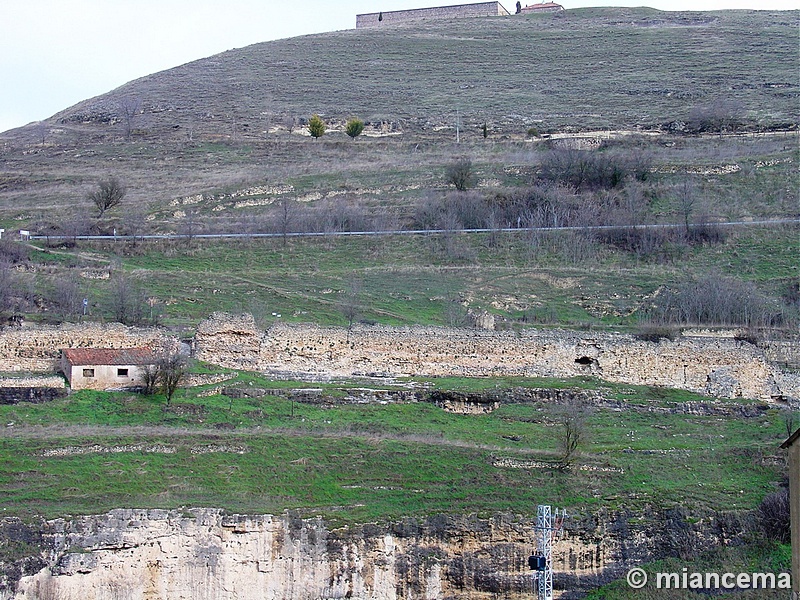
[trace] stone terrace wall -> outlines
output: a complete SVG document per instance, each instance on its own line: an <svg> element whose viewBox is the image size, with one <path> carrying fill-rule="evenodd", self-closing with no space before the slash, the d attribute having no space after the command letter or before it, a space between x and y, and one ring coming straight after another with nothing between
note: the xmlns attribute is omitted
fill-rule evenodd
<svg viewBox="0 0 800 600"><path fill-rule="evenodd" d="M103 348L155 347L167 343L168 338L163 332L155 329L136 329L117 324L83 323L85 324L66 324L58 326L29 326L22 328L11 328L0 331L0 372L57 372L61 349L66 348L96 347Z"/></svg>
<svg viewBox="0 0 800 600"><path fill-rule="evenodd" d="M510 14L499 2L484 2L478 3L417 9L381 12L356 15L356 28L361 28L385 26L390 26L424 20L435 20L461 18L495 16L505 16Z"/></svg>
<svg viewBox="0 0 800 600"><path fill-rule="evenodd" d="M366 375L567 377L591 375L615 382L680 388L725 398L800 398L800 374L783 371L765 357L764 352L754 345L732 339L690 338L654 343L641 341L627 335L557 331L492 332L431 327L410 327L356 326L349 332L342 328L277 324L265 332L255 327L252 317L215 314L198 328L196 344L199 359L231 368L333 377Z"/></svg>

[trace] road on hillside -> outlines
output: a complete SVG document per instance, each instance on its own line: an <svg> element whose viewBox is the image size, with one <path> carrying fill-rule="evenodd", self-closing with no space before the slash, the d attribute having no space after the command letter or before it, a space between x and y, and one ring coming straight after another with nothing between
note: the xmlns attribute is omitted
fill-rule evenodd
<svg viewBox="0 0 800 600"><path fill-rule="evenodd" d="M117 241L213 239L301 238L328 237L418 235L471 233L513 233L536 232L581 231L621 230L632 229L640 230L655 229L675 229L686 228L684 223L668 223L662 224L613 225L542 227L459 229L378 230L370 231L306 232L232 233L172 234L122 235L79 235L75 236L57 235L23 234L24 240L35 240L58 241L64 240L79 241L90 241L94 240ZM784 219L741 221L713 222L698 224L690 224L690 227L714 226L719 227L767 226L793 224L800 224L800 218Z"/></svg>

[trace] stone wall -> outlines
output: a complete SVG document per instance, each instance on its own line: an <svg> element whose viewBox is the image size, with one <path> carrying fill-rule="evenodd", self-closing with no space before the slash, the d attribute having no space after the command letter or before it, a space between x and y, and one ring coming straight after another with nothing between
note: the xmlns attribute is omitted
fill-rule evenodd
<svg viewBox="0 0 800 600"><path fill-rule="evenodd" d="M642 341L628 335L550 330L526 330L519 332L498 332L430 327L355 326L351 329L278 323L265 332L255 327L252 317L215 314L198 328L196 339L197 357L208 362L232 368L309 377L386 376L515 376L564 378L589 375L615 382L680 388L725 398L750 398L796 400L800 397L800 374L782 369L767 358L757 346L730 338L690 337L656 343Z"/></svg>
<svg viewBox="0 0 800 600"><path fill-rule="evenodd" d="M412 22L427 20L438 20L460 18L495 16L505 16L510 14L499 2L484 2L479 3L394 11L380 12L356 15L356 28L391 26Z"/></svg>
<svg viewBox="0 0 800 600"><path fill-rule="evenodd" d="M155 329L137 329L118 324L83 323L54 326L29 325L22 328L6 328L0 332L0 373L21 372L44 373L58 372L61 348L107 348L160 347L170 339L163 331Z"/></svg>
<svg viewBox="0 0 800 600"><path fill-rule="evenodd" d="M104 515L51 521L27 532L31 547L41 546L33 562L20 557L16 572L23 576L0 587L0 598L79 598L83 600L103 600L122 597L148 600L289 600L349 598L364 600L442 600L456 598L520 600L531 597L532 576L526 561L536 546L532 520L502 513L486 520L470 516L441 515L386 524L368 524L332 529L320 518L304 519L291 515L231 516L213 508L181 511L119 509ZM703 550L741 535L737 518L709 515L688 522L684 515L667 512L638 515L600 512L572 516L554 550L554 585L558 596L566 600L621 575L629 566L682 551L683 542ZM22 523L0 523L1 528L20 538Z"/></svg>

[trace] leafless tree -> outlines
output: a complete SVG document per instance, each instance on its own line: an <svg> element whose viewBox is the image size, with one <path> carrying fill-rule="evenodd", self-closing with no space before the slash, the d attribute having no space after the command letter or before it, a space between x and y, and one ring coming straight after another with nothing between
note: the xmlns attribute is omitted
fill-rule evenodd
<svg viewBox="0 0 800 600"><path fill-rule="evenodd" d="M88 198L97 208L99 212L98 218L102 218L106 211L120 204L126 193L126 188L121 184L117 178L113 176L107 179L100 180L98 184L98 188L88 194Z"/></svg>
<svg viewBox="0 0 800 600"><path fill-rule="evenodd" d="M141 106L141 99L133 97L124 97L119 104L119 108L122 115L125 138L126 140L130 141L132 136L134 121L140 110Z"/></svg>
<svg viewBox="0 0 800 600"><path fill-rule="evenodd" d="M581 448L585 445L588 435L587 419L589 414L589 407L581 402L576 402L558 406L554 414L557 426L558 458L557 466L561 470L567 470L571 468L579 454Z"/></svg>
<svg viewBox="0 0 800 600"><path fill-rule="evenodd" d="M73 317L79 317L82 312L82 302L83 296L79 285L74 278L63 276L57 279L54 284L54 301L63 320L68 320Z"/></svg>
<svg viewBox="0 0 800 600"><path fill-rule="evenodd" d="M797 428L798 424L796 413L790 408L787 408L781 411L782 415L782 419L787 437L791 436Z"/></svg>
<svg viewBox="0 0 800 600"><path fill-rule="evenodd" d="M294 199L283 197L277 203L279 210L279 223L283 241L283 245L286 246L288 241L288 234L292 225L296 218L297 208L297 203Z"/></svg>
<svg viewBox="0 0 800 600"><path fill-rule="evenodd" d="M348 280L346 289L344 290L344 294L338 305L339 310L348 322L348 333L352 328L353 324L360 314L362 310L362 299L363 283L361 279L353 275Z"/></svg>
<svg viewBox="0 0 800 600"><path fill-rule="evenodd" d="M15 292L17 281L10 263L5 260L0 259L0 315L8 311L13 307Z"/></svg>
<svg viewBox="0 0 800 600"><path fill-rule="evenodd" d="M696 195L693 182L685 175L683 179L678 185L676 190L677 202L677 207L679 212L683 219L686 236L689 237L690 227L690 220L695 207L696 199Z"/></svg>
<svg viewBox="0 0 800 600"><path fill-rule="evenodd" d="M166 404L167 408L183 380L188 368L188 362L187 357L176 350L173 350L163 355L156 363L155 367L157 374L156 378L160 389L165 395L167 400Z"/></svg>
<svg viewBox="0 0 800 600"><path fill-rule="evenodd" d="M146 293L140 285L124 274L120 274L116 278L111 291L111 311L116 321L128 325L139 326L146 323L149 310Z"/></svg>
<svg viewBox="0 0 800 600"><path fill-rule="evenodd" d="M468 158L464 157L450 164L446 169L445 174L447 183L454 185L457 190L464 191L476 184L476 178L473 169L472 161Z"/></svg>

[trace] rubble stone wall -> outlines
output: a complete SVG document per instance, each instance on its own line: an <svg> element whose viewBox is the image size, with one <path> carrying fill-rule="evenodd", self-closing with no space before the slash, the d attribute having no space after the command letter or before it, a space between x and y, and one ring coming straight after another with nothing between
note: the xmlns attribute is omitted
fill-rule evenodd
<svg viewBox="0 0 800 600"><path fill-rule="evenodd" d="M83 323L54 326L31 325L20 328L8 328L0 331L0 373L20 372L25 373L53 373L58 371L61 350L67 348L107 348L160 347L169 339L166 333L157 329L139 329L127 327L120 324Z"/></svg>
<svg viewBox="0 0 800 600"><path fill-rule="evenodd" d="M589 375L615 382L680 388L725 398L750 398L796 400L800 397L800 374L783 369L754 344L730 338L687 337L655 343L620 334L575 332L562 330L525 330L518 332L499 332L431 327L356 326L351 329L279 323L265 331L258 329L249 315L234 316L217 313L198 327L196 339L197 356L208 362L232 368L255 371L304 375L312 378L373 375L386 376L490 376L569 377Z"/></svg>

